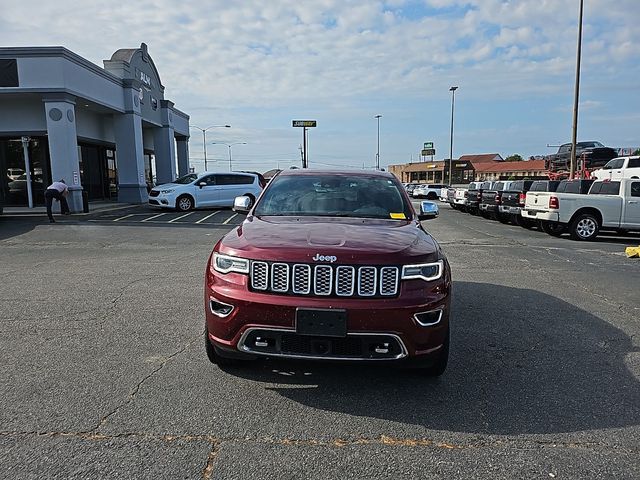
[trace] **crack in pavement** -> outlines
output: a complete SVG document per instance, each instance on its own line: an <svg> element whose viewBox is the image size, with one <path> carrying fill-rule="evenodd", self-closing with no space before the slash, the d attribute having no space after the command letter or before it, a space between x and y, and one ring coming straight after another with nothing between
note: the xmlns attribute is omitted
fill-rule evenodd
<svg viewBox="0 0 640 480"><path fill-rule="evenodd" d="M133 285L148 279L146 276L142 278L131 281L121 288L119 293L111 301L106 311L100 320L100 330L103 331L104 329L104 325L107 320L111 315L115 309L118 303L122 298L128 289Z"/></svg>
<svg viewBox="0 0 640 480"><path fill-rule="evenodd" d="M217 445L215 441L211 441L211 449L207 458L206 464L202 472L202 476L203 480L211 480L212 476L214 464L217 456L218 450Z"/></svg>
<svg viewBox="0 0 640 480"><path fill-rule="evenodd" d="M115 415L121 408L125 407L132 402L143 384L166 366L166 365L170 360L184 352L188 348L197 340L195 339L186 344L181 348L168 356L161 362L159 366L154 369L137 383L129 393L128 398L114 409L102 418L98 423L90 432L95 432L103 426L104 426L111 416ZM198 338L200 338L199 334Z"/></svg>
<svg viewBox="0 0 640 480"><path fill-rule="evenodd" d="M203 473L211 470L220 447L225 444L239 444L250 443L268 445L291 446L343 447L373 445L383 445L397 447L427 447L451 450L473 449L497 447L510 447L527 449L533 446L549 448L574 448L606 450L630 453L640 453L640 446L626 446L597 442L564 441L518 438L512 439L477 438L471 442L457 444L426 438L397 438L382 434L378 437L365 437L350 439L341 438L325 439L305 439L283 438L276 439L267 437L219 438L211 435L195 434L156 434L141 432L134 432L115 434L105 434L90 432L63 432L49 431L45 432L31 431L0 431L0 437L9 437L76 438L95 441L123 439L151 440L169 442L181 441L194 442L206 442L212 445Z"/></svg>

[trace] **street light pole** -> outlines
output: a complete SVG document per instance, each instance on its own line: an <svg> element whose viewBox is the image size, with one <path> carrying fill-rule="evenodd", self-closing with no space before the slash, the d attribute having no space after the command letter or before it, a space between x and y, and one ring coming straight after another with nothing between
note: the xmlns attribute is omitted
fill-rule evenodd
<svg viewBox="0 0 640 480"><path fill-rule="evenodd" d="M459 88L456 86L451 86L449 90L452 92L451 120L450 139L450 147L449 170L449 185L453 185L452 178L452 173L453 173L452 169L453 147L453 142L454 120L454 113L455 91Z"/></svg>
<svg viewBox="0 0 640 480"><path fill-rule="evenodd" d="M232 151L231 147L234 145L239 145L241 144L246 146L247 142L237 142L233 143L217 142L211 142L211 144L214 144L225 145L228 147L229 157L229 171L232 171Z"/></svg>
<svg viewBox="0 0 640 480"><path fill-rule="evenodd" d="M576 166L576 160L577 127L578 117L579 95L580 74L581 56L582 31L583 15L583 0L580 0L579 11L578 37L577 46L576 74L575 79L575 88L573 113L572 136L572 141L570 163L570 179L574 178Z"/></svg>
<svg viewBox="0 0 640 480"><path fill-rule="evenodd" d="M195 128L201 131L202 131L203 137L203 146L204 166L204 170L207 171L207 164L206 143L206 131L213 128L231 128L231 125L213 125L206 128L203 128L193 125L192 124L191 128Z"/></svg>
<svg viewBox="0 0 640 480"><path fill-rule="evenodd" d="M381 115L376 115L377 121L377 168L379 171L380 165L380 119Z"/></svg>

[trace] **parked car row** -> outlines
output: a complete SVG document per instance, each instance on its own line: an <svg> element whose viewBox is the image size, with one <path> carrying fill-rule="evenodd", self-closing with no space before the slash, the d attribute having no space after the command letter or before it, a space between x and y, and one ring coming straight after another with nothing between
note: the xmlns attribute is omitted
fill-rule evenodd
<svg viewBox="0 0 640 480"><path fill-rule="evenodd" d="M442 199L442 193L443 189L447 189L449 186L442 184L430 184L411 183L407 184L404 184L406 190L409 195L414 198L426 199L431 200Z"/></svg>
<svg viewBox="0 0 640 480"><path fill-rule="evenodd" d="M513 223L526 228L537 227L552 236L560 236L567 232L573 240L594 240L601 230L609 230L625 233L632 231L640 231L640 179L632 178L623 178L618 180L584 180L580 179L556 181L552 180L530 180L483 182L473 182L464 188L448 188L446 201L452 208L506 223Z"/></svg>

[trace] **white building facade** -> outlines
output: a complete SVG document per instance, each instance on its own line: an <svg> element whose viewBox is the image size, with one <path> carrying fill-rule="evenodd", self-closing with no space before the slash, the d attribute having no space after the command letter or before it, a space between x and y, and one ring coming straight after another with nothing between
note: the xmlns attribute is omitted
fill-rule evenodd
<svg viewBox="0 0 640 480"><path fill-rule="evenodd" d="M42 204L44 189L54 180L65 179L70 191L69 202L72 211L82 211L84 195L90 201L108 200L132 203L146 203L150 184L169 182L188 171L189 116L174 107L172 102L164 98L164 87L146 45L142 44L139 48L118 50L100 67L62 47L18 47L0 48L0 192L4 205L27 205L29 193L35 205ZM26 186L29 179L31 188Z"/></svg>

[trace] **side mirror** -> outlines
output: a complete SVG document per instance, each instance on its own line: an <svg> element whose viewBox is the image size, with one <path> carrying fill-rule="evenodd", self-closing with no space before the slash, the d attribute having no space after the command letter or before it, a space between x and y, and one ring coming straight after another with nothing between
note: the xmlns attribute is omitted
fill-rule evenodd
<svg viewBox="0 0 640 480"><path fill-rule="evenodd" d="M439 209L437 204L433 202L429 201L422 201L420 204L420 211L417 218L421 221L436 218L439 214Z"/></svg>
<svg viewBox="0 0 640 480"><path fill-rule="evenodd" d="M207 183L203 181L204 182L199 182L197 185L201 188L205 187L206 185L207 187Z"/></svg>
<svg viewBox="0 0 640 480"><path fill-rule="evenodd" d="M239 196L234 199L233 211L240 214L248 214L251 207L251 198L247 196Z"/></svg>

